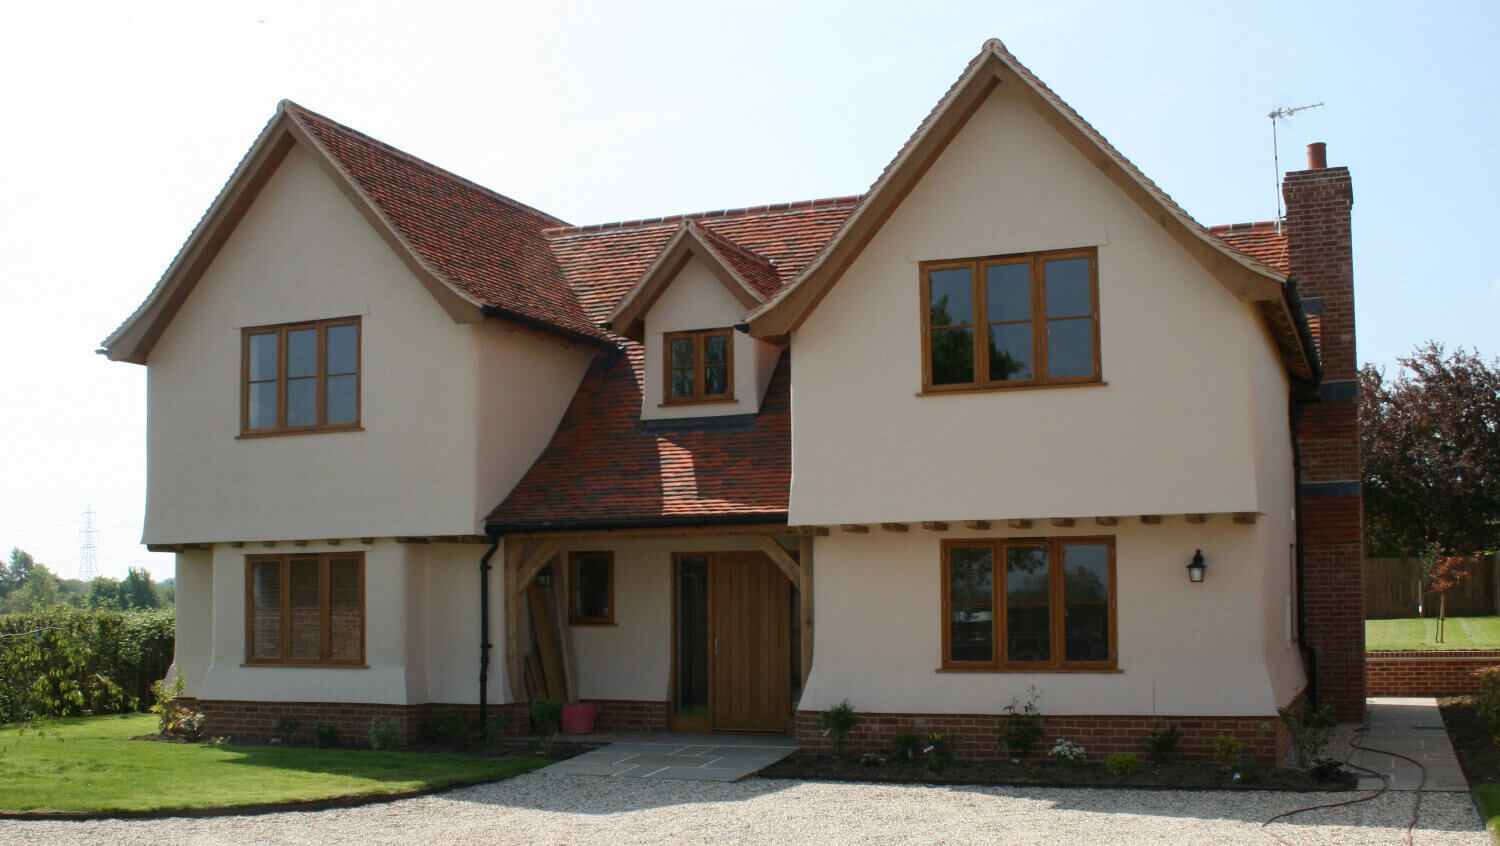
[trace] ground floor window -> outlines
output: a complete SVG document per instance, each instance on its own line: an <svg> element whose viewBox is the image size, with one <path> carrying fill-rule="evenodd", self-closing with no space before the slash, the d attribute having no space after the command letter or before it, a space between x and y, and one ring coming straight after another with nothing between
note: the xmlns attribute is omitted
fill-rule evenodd
<svg viewBox="0 0 1500 846"><path fill-rule="evenodd" d="M570 554L570 590L569 624L613 624L613 553L606 551L593 552L574 552Z"/></svg>
<svg viewBox="0 0 1500 846"><path fill-rule="evenodd" d="M364 553L337 553L246 556L247 594L247 663L329 665L359 665L364 663Z"/></svg>
<svg viewBox="0 0 1500 846"><path fill-rule="evenodd" d="M1116 664L1114 538L1098 538L1024 538L945 541L942 545L943 635L943 667L953 669L1110 669Z"/></svg>

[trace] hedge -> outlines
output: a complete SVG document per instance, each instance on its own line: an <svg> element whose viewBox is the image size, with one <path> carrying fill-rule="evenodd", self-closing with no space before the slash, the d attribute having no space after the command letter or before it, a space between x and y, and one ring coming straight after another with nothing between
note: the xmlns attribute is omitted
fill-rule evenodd
<svg viewBox="0 0 1500 846"><path fill-rule="evenodd" d="M174 645L175 613L173 608L132 611L99 610L91 611L58 605L45 610L0 616L0 723L14 722L40 716L65 716L111 713L142 709L150 705L149 688L151 682L164 677L171 664Z"/></svg>

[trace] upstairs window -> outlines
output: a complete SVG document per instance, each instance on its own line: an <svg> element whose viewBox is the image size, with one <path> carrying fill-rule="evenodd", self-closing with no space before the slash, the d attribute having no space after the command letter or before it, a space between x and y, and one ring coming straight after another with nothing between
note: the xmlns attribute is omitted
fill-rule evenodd
<svg viewBox="0 0 1500 846"><path fill-rule="evenodd" d="M1016 669L1020 670L1111 669L1116 665L1114 547L1113 538L1042 538L947 541L942 544L943 596L943 667L949 669Z"/></svg>
<svg viewBox="0 0 1500 846"><path fill-rule="evenodd" d="M930 392L1097 382L1101 379L1098 343L1097 250L1091 248L969 260L928 262L920 266L923 309L923 390Z"/></svg>
<svg viewBox="0 0 1500 846"><path fill-rule="evenodd" d="M244 329L242 359L242 435L255 435L354 429L360 425L360 318L356 317Z"/></svg>
<svg viewBox="0 0 1500 846"><path fill-rule="evenodd" d="M666 333L664 337L665 379L664 404L683 404L726 401L733 401L732 330L727 328L687 332Z"/></svg>

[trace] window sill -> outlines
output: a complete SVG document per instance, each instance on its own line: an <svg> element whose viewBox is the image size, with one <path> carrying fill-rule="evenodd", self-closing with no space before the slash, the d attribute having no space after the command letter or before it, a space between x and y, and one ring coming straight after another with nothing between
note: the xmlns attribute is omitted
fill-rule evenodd
<svg viewBox="0 0 1500 846"><path fill-rule="evenodd" d="M235 439L256 439L270 437L301 435L312 435L345 432L357 432L364 431L364 427L356 425L357 426L345 426L304 429L282 430L247 432L237 435Z"/></svg>
<svg viewBox="0 0 1500 846"><path fill-rule="evenodd" d="M310 669L369 669L369 665L362 663L358 664L338 663L287 663L265 662L246 662L240 664L240 668L287 668Z"/></svg>
<svg viewBox="0 0 1500 846"><path fill-rule="evenodd" d="M673 407L707 405L715 405L736 403L740 400L734 397L723 397L725 398L671 400L660 402L657 407Z"/></svg>
<svg viewBox="0 0 1500 846"><path fill-rule="evenodd" d="M1098 674L1122 674L1125 670L1118 668L1061 668L1039 667L1032 668L956 667L942 667L934 669L935 673L946 674L991 673L1016 674L1024 673L1071 674L1087 673Z"/></svg>
<svg viewBox="0 0 1500 846"><path fill-rule="evenodd" d="M1056 389L1101 387L1108 386L1109 382L1101 380L1005 386L992 386L941 388L927 388L916 393L916 397L942 396L946 395Z"/></svg>

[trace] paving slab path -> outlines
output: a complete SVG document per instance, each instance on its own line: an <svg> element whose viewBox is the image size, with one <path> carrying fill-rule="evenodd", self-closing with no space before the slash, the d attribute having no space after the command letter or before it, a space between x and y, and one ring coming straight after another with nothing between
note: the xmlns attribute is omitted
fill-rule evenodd
<svg viewBox="0 0 1500 846"><path fill-rule="evenodd" d="M798 744L794 738L782 736L671 734L641 734L620 737L608 745L549 766L545 771L554 775L586 775L616 777L661 778L734 782L745 778L796 752Z"/></svg>
<svg viewBox="0 0 1500 846"><path fill-rule="evenodd" d="M1275 814L1303 806L1371 795L1369 791L1345 793L1204 792L851 784L751 778L734 783L554 775L541 771L505 781L385 804L324 811L221 818L78 822L0 821L0 844L151 844L155 846L238 844L289 846L339 844L605 844L890 844L1277 844L1259 824ZM1288 844L1402 844L1416 795L1389 790L1374 801L1304 814L1272 825L1269 829ZM1490 842L1466 793L1424 793L1414 843L1429 846L1487 846Z"/></svg>
<svg viewBox="0 0 1500 846"><path fill-rule="evenodd" d="M1416 790L1468 792L1469 786L1457 760L1435 698L1372 697L1367 700L1366 733L1353 741L1370 749L1351 748L1347 761L1380 773L1393 790ZM1363 774L1359 781L1359 788L1379 787L1379 779ZM1422 768L1403 759L1369 750L1384 750L1421 762Z"/></svg>

